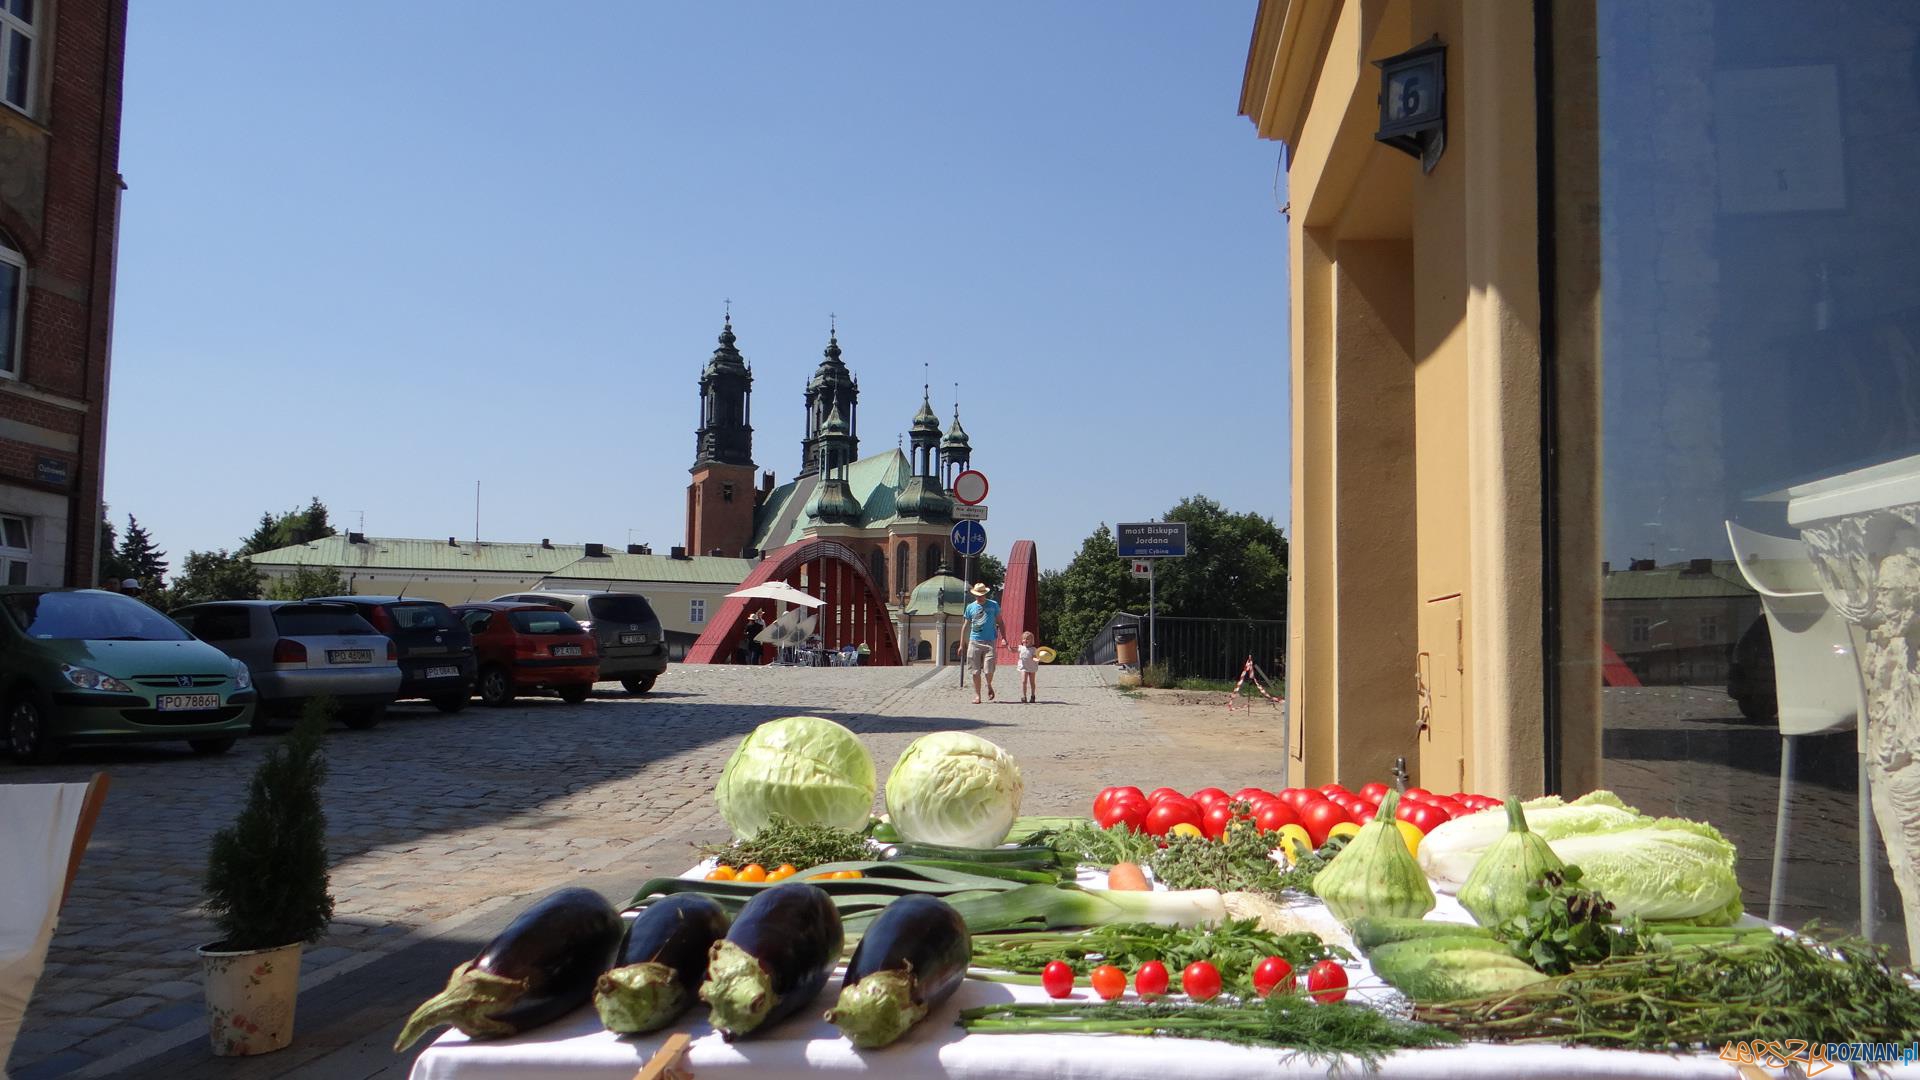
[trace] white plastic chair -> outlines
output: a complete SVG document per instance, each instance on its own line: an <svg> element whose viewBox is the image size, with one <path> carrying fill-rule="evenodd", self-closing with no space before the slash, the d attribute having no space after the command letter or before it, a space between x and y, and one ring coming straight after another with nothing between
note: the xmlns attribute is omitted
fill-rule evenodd
<svg viewBox="0 0 1920 1080"><path fill-rule="evenodd" d="M40 977L61 906L72 883L107 790L108 776L97 773L88 784L0 784L0 867L6 868L0 879L0 1071L5 1064L16 1039L34 987Z"/></svg>
<svg viewBox="0 0 1920 1080"><path fill-rule="evenodd" d="M1746 582L1760 595L1772 643L1782 754L1768 920L1776 923L1784 891L1785 855L1789 845L1789 792L1795 740L1800 736L1859 729L1866 710L1864 691L1849 625L1824 597L1804 542L1760 533L1727 521L1726 528L1735 562ZM1859 822L1861 929L1870 938L1873 901L1872 814L1863 755L1859 764Z"/></svg>

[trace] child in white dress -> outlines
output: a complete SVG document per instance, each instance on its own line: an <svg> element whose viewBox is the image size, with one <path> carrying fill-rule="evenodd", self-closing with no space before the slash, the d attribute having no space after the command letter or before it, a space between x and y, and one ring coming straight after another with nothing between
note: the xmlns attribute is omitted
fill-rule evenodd
<svg viewBox="0 0 1920 1080"><path fill-rule="evenodd" d="M1036 678L1038 666L1038 659L1034 632L1027 631L1022 634L1021 642L1017 652L1017 667L1021 674L1021 702L1037 702L1036 689Z"/></svg>

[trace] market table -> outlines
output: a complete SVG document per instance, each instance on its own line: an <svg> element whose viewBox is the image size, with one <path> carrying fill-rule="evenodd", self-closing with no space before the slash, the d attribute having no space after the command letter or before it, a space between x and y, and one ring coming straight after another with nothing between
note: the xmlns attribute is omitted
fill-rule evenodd
<svg viewBox="0 0 1920 1080"><path fill-rule="evenodd" d="M966 980L952 998L890 1048L858 1050L822 1017L840 991L842 967L812 1007L761 1035L728 1044L709 1026L698 1004L674 1027L645 1036L618 1037L604 1029L591 1005L535 1032L505 1040L476 1041L448 1030L416 1060L409 1080L630 1080L675 1031L693 1036L684 1062L699 1080L773 1080L828 1075L871 1075L900 1078L1115 1080L1125 1077L1184 1078L1290 1078L1325 1080L1329 1065L1281 1050L1197 1040L1098 1035L969 1035L955 1024L960 1009L1014 1001L1049 1001L1041 987ZM1714 1054L1666 1055L1570 1047L1474 1045L1396 1053L1383 1061L1381 1080L1450 1080L1460 1078L1515 1080L1653 1080L1738 1077L1736 1066ZM1349 963L1350 999L1392 1000L1398 995L1374 979L1362 958ZM1288 909L1331 941L1351 946L1319 901L1303 901ZM1442 893L1430 918L1471 922L1452 896ZM1920 1077L1920 1066L1892 1069L1887 1075ZM1071 1000L1092 1000L1083 978ZM1349 1073L1360 1073L1359 1063L1349 1059ZM1765 925L1748 915L1742 924ZM1781 1076L1778 1069L1753 1076Z"/></svg>

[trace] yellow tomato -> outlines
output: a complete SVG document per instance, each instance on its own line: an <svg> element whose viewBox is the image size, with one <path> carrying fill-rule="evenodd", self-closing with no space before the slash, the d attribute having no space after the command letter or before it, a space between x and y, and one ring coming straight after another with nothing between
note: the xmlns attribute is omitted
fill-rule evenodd
<svg viewBox="0 0 1920 1080"><path fill-rule="evenodd" d="M736 880L736 872L731 868L723 865L717 867L706 875L706 880L725 881Z"/></svg>
<svg viewBox="0 0 1920 1080"><path fill-rule="evenodd" d="M1421 830L1410 822L1403 820L1396 820L1395 824L1400 832L1411 854L1416 854L1420 843L1424 836Z"/></svg>
<svg viewBox="0 0 1920 1080"><path fill-rule="evenodd" d="M1174 825L1168 831L1169 835L1189 836L1195 838L1204 838L1204 834L1200 828L1189 823L1182 822Z"/></svg>
<svg viewBox="0 0 1920 1080"><path fill-rule="evenodd" d="M838 873L837 876L843 879L859 879L863 877L863 872L856 870L846 870Z"/></svg>
<svg viewBox="0 0 1920 1080"><path fill-rule="evenodd" d="M743 882L763 882L768 880L769 874L761 865L754 863L741 868L736 879Z"/></svg>
<svg viewBox="0 0 1920 1080"><path fill-rule="evenodd" d="M1330 829L1328 834L1329 838L1341 836L1351 837L1358 834L1362 827L1349 821L1335 824Z"/></svg>
<svg viewBox="0 0 1920 1080"><path fill-rule="evenodd" d="M775 869L767 872L767 880L771 882L783 880L794 875L798 870L791 864L782 864Z"/></svg>
<svg viewBox="0 0 1920 1080"><path fill-rule="evenodd" d="M1289 824L1281 827L1277 834L1277 846L1283 851L1289 862L1296 862L1305 854L1309 854L1315 849L1305 828L1297 824Z"/></svg>

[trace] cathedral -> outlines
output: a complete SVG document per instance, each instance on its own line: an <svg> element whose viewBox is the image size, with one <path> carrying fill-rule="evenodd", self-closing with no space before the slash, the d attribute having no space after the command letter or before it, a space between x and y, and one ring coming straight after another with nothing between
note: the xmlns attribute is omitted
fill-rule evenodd
<svg viewBox="0 0 1920 1080"><path fill-rule="evenodd" d="M804 388L806 419L799 467L792 480L776 486L773 472L760 473L753 459L751 412L752 370L739 351L729 316L699 380L700 418L687 507L687 553L751 558L806 539L834 539L857 551L892 605L905 608L920 583L944 575L959 564L951 547L952 503L947 493L954 475L970 467L971 449L956 408L945 434L926 394L908 429L909 454L898 448L862 458L859 453L859 384L843 359L836 331L831 331L823 358Z"/></svg>

